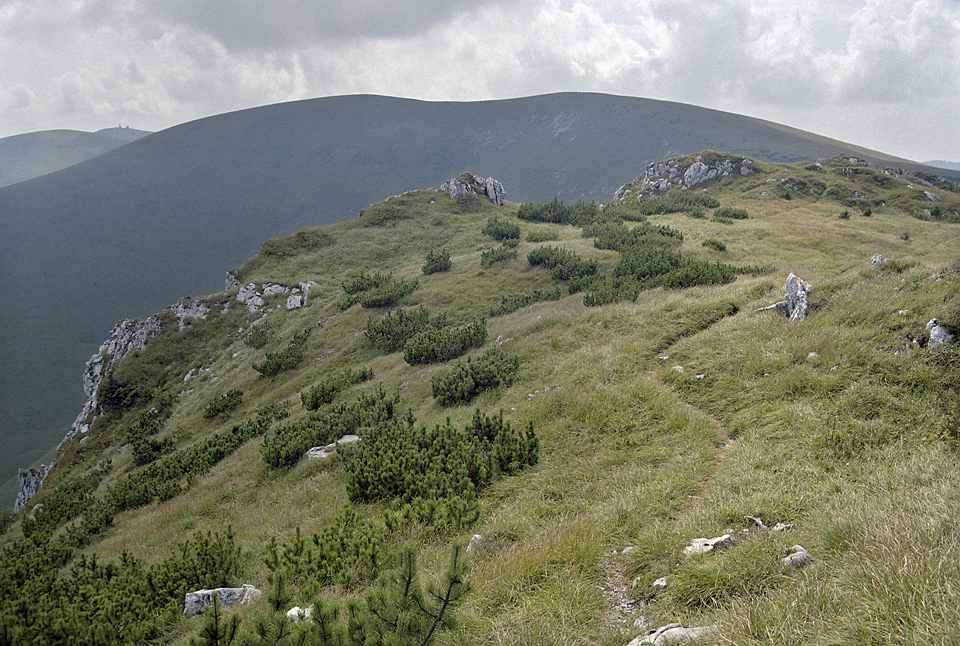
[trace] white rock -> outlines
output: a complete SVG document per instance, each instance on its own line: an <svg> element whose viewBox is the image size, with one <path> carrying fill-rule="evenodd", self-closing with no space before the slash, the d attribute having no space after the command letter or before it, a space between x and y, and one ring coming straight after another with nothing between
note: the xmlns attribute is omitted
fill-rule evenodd
<svg viewBox="0 0 960 646"><path fill-rule="evenodd" d="M297 606L295 606L286 612L286 617L289 621L298 622L308 619L312 616L313 606L311 605L304 608Z"/></svg>
<svg viewBox="0 0 960 646"><path fill-rule="evenodd" d="M259 599L263 595L260 590L251 585L245 584L240 588L229 588L205 589L187 593L185 597L183 615L191 615L201 613L205 607L213 603L212 598L215 592L222 606L226 608L236 605L246 605Z"/></svg>
<svg viewBox="0 0 960 646"><path fill-rule="evenodd" d="M719 626L715 625L695 627L684 627L680 624L675 623L666 625L654 630L649 631L630 642L627 646L638 646L642 644L651 644L657 646L672 643L690 642L710 636L719 632Z"/></svg>
<svg viewBox="0 0 960 646"><path fill-rule="evenodd" d="M806 549L799 545L794 545L788 549L788 555L780 560L786 567L793 568L803 567L812 561L813 557Z"/></svg>
<svg viewBox="0 0 960 646"><path fill-rule="evenodd" d="M478 534L474 534L466 548L467 553L476 551L480 546L482 542L482 536Z"/></svg>
<svg viewBox="0 0 960 646"><path fill-rule="evenodd" d="M301 308L304 304L304 298L302 294L293 294L288 297L286 304L286 310L290 311Z"/></svg>
<svg viewBox="0 0 960 646"><path fill-rule="evenodd" d="M696 538L691 541L691 544L683 549L683 553L687 556L710 553L716 550L731 546L733 542L731 534L723 534L722 536L711 538Z"/></svg>
<svg viewBox="0 0 960 646"><path fill-rule="evenodd" d="M875 254L871 259L871 264L873 267L877 267L889 261L888 259L879 254Z"/></svg>
<svg viewBox="0 0 960 646"><path fill-rule="evenodd" d="M263 296L269 296L289 292L290 290L289 288L278 284L268 283L263 286Z"/></svg>
<svg viewBox="0 0 960 646"><path fill-rule="evenodd" d="M661 577L656 580L652 583L650 587L655 590L664 590L668 588L669 582L667 577Z"/></svg>
<svg viewBox="0 0 960 646"><path fill-rule="evenodd" d="M926 326L927 331L931 334L927 346L931 350L944 343L952 341L954 337L947 329L939 325L937 317L929 321Z"/></svg>

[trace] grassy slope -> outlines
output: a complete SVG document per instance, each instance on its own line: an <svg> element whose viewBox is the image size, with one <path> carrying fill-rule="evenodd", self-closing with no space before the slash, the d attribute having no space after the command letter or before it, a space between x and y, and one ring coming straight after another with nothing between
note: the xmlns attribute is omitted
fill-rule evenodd
<svg viewBox="0 0 960 646"><path fill-rule="evenodd" d="M769 174L725 180L706 189L728 206L747 208L752 218L729 225L677 214L653 219L685 231L684 253L732 263L769 266L773 273L724 286L642 292L637 301L586 309L577 295L488 320L489 338L522 357L520 379L509 389L483 395L471 405L442 410L430 399L429 378L445 366L407 366L400 354L380 355L361 336L370 310L336 310L341 278L357 269L392 271L396 277L416 278L427 250L446 246L454 260L452 272L420 277L420 288L405 301L466 318L483 312L505 293L547 286L550 277L525 263L533 243L520 243L518 259L483 268L479 253L496 245L479 232L488 216L512 217L517 205L458 214L456 204L431 192L415 192L389 201L414 217L381 228L364 227L361 220L322 227L336 243L278 261L260 256L243 270L248 281L320 282L309 308L292 313L273 311L265 321L282 341L301 328L320 323L308 342L308 360L297 370L264 380L249 365L263 356L238 340L195 362L213 369L185 392L165 430L185 445L244 417L266 402L288 399L300 414L298 393L322 374L347 366L372 366L377 378L340 396L346 399L378 385L399 390L421 424L468 420L475 405L490 413L502 408L517 428L532 420L542 443L539 466L492 486L482 494L483 515L474 530L486 538L470 570L473 584L458 631L442 637L449 644L624 644L638 632L617 605L623 597L652 602L640 611L653 625L721 623L729 643L932 643L958 639L960 547L952 522L960 511L960 469L956 467L957 400L938 397L938 385L956 377L922 352L894 355L933 316L955 326L960 322L959 225L913 219L917 196L898 182L883 199L907 208L875 208L871 216L837 217L847 208L823 197L776 198L766 180L810 175L803 165L762 167ZM120 517L111 532L89 550L109 559L128 551L157 562L190 532L233 525L247 560L247 581L266 587L261 555L269 537L290 538L296 525L307 533L322 527L346 502L340 465L301 464L288 472L271 472L261 462L256 439L199 479L186 494ZM756 534L718 555L688 559L680 551L690 539L751 527L744 515L795 524L787 534ZM780 299L785 275L791 271L814 284L811 317L799 324L754 309ZM611 266L617 254L598 251L573 228L519 222L523 231L555 230L562 244ZM244 390L244 405L225 422L200 419L205 403L231 386ZM777 567L781 548L800 543L814 554L814 564L794 573ZM93 441L79 454L91 463L102 455L113 458L115 474L131 467L128 452ZM426 565L439 567L447 541L423 531L415 535ZM647 592L648 583L666 574L673 584L658 596ZM899 261L891 270L870 268L874 252ZM207 325L242 325L243 314L235 312ZM701 246L706 237L722 240L728 249L720 254ZM628 545L637 549L627 557L614 554Z"/></svg>

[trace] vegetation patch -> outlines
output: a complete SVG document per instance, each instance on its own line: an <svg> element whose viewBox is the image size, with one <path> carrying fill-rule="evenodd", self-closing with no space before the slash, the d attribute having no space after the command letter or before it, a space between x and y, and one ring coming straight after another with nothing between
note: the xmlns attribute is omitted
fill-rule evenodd
<svg viewBox="0 0 960 646"><path fill-rule="evenodd" d="M317 384L301 393L301 399L304 406L307 410L314 411L327 404L331 403L342 390L350 386L358 384L373 378L374 374L370 368L363 368L355 371L348 369L339 371L326 377Z"/></svg>
<svg viewBox="0 0 960 646"><path fill-rule="evenodd" d="M441 405L446 406L470 402L483 391L511 385L515 378L519 369L519 357L505 352L499 348L492 348L475 360L469 358L464 362L459 361L449 370L432 377L431 388L434 399Z"/></svg>

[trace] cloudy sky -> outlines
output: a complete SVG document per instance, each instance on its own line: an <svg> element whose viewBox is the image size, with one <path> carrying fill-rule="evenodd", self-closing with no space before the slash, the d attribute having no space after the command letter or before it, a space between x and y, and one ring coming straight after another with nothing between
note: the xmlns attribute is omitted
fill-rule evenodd
<svg viewBox="0 0 960 646"><path fill-rule="evenodd" d="M960 160L960 0L535 0L270 0L0 0L0 136L54 128L94 130L119 124L154 131L204 116L275 102L340 94L373 93L433 100L486 100L561 91L592 91L685 102L771 120L915 160Z"/></svg>

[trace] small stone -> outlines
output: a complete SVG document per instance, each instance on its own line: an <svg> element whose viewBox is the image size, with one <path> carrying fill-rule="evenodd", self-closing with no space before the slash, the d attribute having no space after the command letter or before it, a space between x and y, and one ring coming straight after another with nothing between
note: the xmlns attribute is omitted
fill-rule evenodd
<svg viewBox="0 0 960 646"><path fill-rule="evenodd" d="M812 556L806 549L799 545L795 545L787 549L788 555L780 560L786 567L793 568L803 567L812 561Z"/></svg>
<svg viewBox="0 0 960 646"><path fill-rule="evenodd" d="M201 613L205 607L213 603L212 598L215 592L221 605L226 608L236 605L244 605L254 602L262 596L262 591L251 585L245 584L240 588L229 588L205 589L187 593L185 597L183 615L191 615Z"/></svg>
<svg viewBox="0 0 960 646"><path fill-rule="evenodd" d="M879 254L875 254L871 259L871 264L873 267L877 267L889 261L888 259Z"/></svg>
<svg viewBox="0 0 960 646"><path fill-rule="evenodd" d="M665 590L669 586L669 582L667 577L661 577L656 580L652 583L650 587L655 590Z"/></svg>
<svg viewBox="0 0 960 646"><path fill-rule="evenodd" d="M817 352L813 351L808 353L807 358L808 359L814 359L819 357L820 356Z"/></svg>
<svg viewBox="0 0 960 646"><path fill-rule="evenodd" d="M673 366L673 370L679 374L683 374L684 372L684 367L679 365L675 366Z"/></svg>
<svg viewBox="0 0 960 646"><path fill-rule="evenodd" d="M628 556L633 553L635 552L636 548L632 546L629 546L625 548L619 553L623 556Z"/></svg>
<svg viewBox="0 0 960 646"><path fill-rule="evenodd" d="M286 617L289 621L298 622L311 618L312 615L313 605L302 608L296 605L286 612Z"/></svg>
<svg viewBox="0 0 960 646"><path fill-rule="evenodd" d="M716 550L731 546L733 542L731 534L725 534L711 539L705 538L696 538L691 541L691 544L683 549L683 553L688 556L711 553Z"/></svg>
<svg viewBox="0 0 960 646"><path fill-rule="evenodd" d="M482 535L474 534L471 539L466 549L468 553L476 551L481 546L482 540Z"/></svg>
<svg viewBox="0 0 960 646"><path fill-rule="evenodd" d="M787 524L779 522L774 525L771 531L776 532L781 532L788 531L794 528L794 524Z"/></svg>

